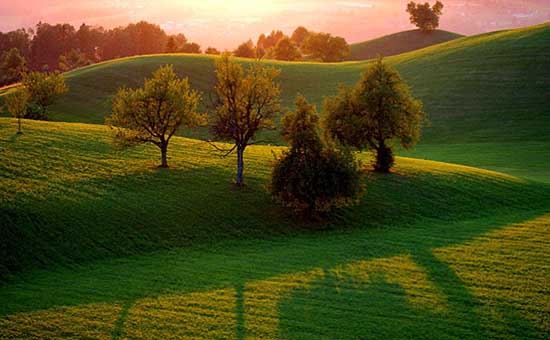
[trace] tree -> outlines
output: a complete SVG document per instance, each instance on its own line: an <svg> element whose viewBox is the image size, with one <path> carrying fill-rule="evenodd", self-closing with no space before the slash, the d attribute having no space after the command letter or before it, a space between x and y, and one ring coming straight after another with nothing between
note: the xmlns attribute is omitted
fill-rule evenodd
<svg viewBox="0 0 550 340"><path fill-rule="evenodd" d="M20 51L16 48L12 48L7 52L3 54L2 60L0 64L0 85L5 84L9 84L14 83L20 80L22 76L26 71L26 64L25 60L23 56L21 56Z"/></svg>
<svg viewBox="0 0 550 340"><path fill-rule="evenodd" d="M271 193L276 200L298 213L302 213L307 217L317 216L318 214L328 212L334 208L347 206L356 203L364 192L363 175L350 152L336 149L334 145L321 141L318 124L319 119L314 106L308 103L304 97L300 95L296 99L296 111L287 113L282 120L282 135L285 140L290 143L290 148L280 157L276 159L270 182L268 186Z"/></svg>
<svg viewBox="0 0 550 340"><path fill-rule="evenodd" d="M350 54L350 48L344 38L340 37L334 37L328 33L310 33L307 37L303 45L303 51L312 59L317 59L326 62L335 62L342 61Z"/></svg>
<svg viewBox="0 0 550 340"><path fill-rule="evenodd" d="M23 87L14 92L9 94L4 97L4 101L8 111L16 118L18 119L18 134L22 134L21 127L21 119L25 116L30 95L26 88Z"/></svg>
<svg viewBox="0 0 550 340"><path fill-rule="evenodd" d="M58 100L62 95L68 91L68 88L65 83L63 76L58 73L49 73L31 72L24 75L22 83L27 89L30 95L30 101L38 107L40 118L45 118L47 114L47 108Z"/></svg>
<svg viewBox="0 0 550 340"><path fill-rule="evenodd" d="M281 39L272 50L271 54L273 58L278 60L293 61L301 59L301 54L294 42L289 39L291 38L286 37Z"/></svg>
<svg viewBox="0 0 550 340"><path fill-rule="evenodd" d="M185 43L180 50L182 53L199 54L201 53L201 48L199 44L195 43Z"/></svg>
<svg viewBox="0 0 550 340"><path fill-rule="evenodd" d="M71 51L59 57L59 68L63 71L67 71L88 65L91 62L87 59L86 55L79 50L73 48Z"/></svg>
<svg viewBox="0 0 550 340"><path fill-rule="evenodd" d="M155 71L150 79L146 79L143 87L135 89L121 88L114 99L112 105L112 113L105 123L115 130L115 137L117 141L130 144L151 143L157 146L161 152L161 168L168 168L167 155L168 145L173 135L179 130L181 126L194 127L202 124L205 120L204 116L196 112L200 99L199 93L191 88L187 78L181 79L176 75L171 65L166 65Z"/></svg>
<svg viewBox="0 0 550 340"><path fill-rule="evenodd" d="M291 37L291 39L297 46L301 48L303 45L306 39L310 33L305 27L301 26L297 28L296 28Z"/></svg>
<svg viewBox="0 0 550 340"><path fill-rule="evenodd" d="M375 170L388 173L394 162L392 140L399 140L402 146L407 149L412 147L419 138L421 125L425 119L425 113L421 102L413 98L408 87L397 72L386 65L381 58L366 70L362 77L353 89L342 87L338 96L325 99L325 124L329 134L341 142L361 150L370 149L376 150Z"/></svg>
<svg viewBox="0 0 550 340"><path fill-rule="evenodd" d="M220 53L220 51L213 47L209 47L205 50L205 54L212 55L219 55Z"/></svg>
<svg viewBox="0 0 550 340"><path fill-rule="evenodd" d="M167 43L165 51L167 53L176 53L178 49L178 47L175 38L172 36L170 36Z"/></svg>
<svg viewBox="0 0 550 340"><path fill-rule="evenodd" d="M224 53L216 62L217 83L215 87L216 101L216 109L211 128L213 136L218 140L232 142L233 146L227 150L218 149L225 152L226 156L237 150L237 167L236 186L243 186L244 158L244 152L247 146L253 144L257 132L265 128L273 128L272 118L280 111L280 87L274 82L280 71L276 69L265 67L258 63L252 65L245 71L242 66L231 59L228 53Z"/></svg>
<svg viewBox="0 0 550 340"><path fill-rule="evenodd" d="M431 9L428 2L421 4L417 4L414 2L408 2L406 11L410 14L410 22L418 27L421 31L426 32L430 32L436 29L439 25L439 19L442 14L443 4L438 0Z"/></svg>
<svg viewBox="0 0 550 340"><path fill-rule="evenodd" d="M247 42L243 43L240 45L238 47L233 53L236 57L251 58L255 58L256 56L256 50L252 41L253 40L248 40Z"/></svg>

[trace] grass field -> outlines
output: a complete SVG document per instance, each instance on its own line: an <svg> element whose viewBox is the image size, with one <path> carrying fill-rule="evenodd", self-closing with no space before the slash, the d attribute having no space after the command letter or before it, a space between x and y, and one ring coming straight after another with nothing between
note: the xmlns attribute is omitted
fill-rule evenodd
<svg viewBox="0 0 550 340"><path fill-rule="evenodd" d="M156 170L158 151L148 146L122 151L111 148L108 128L98 125L24 121L24 135L15 136L7 118L0 118L2 211L0 223L4 228L0 248L5 282L0 288L0 337L180 338L185 337L229 338L284 338L429 337L502 337L510 335L542 337L549 329L548 280L550 190L547 185L489 171L429 161L399 158L395 174L387 176L368 175L366 198L357 208L339 214L325 225L310 225L292 219L271 203L264 186L275 147L257 146L247 151L247 190L237 191L230 186L234 159L216 159L207 143L177 137L170 149L172 169Z"/></svg>
<svg viewBox="0 0 550 340"><path fill-rule="evenodd" d="M417 150L403 155L476 166L550 182L547 169L550 165L550 146L548 138L550 134L550 51L546 45L550 37L550 24L536 26L457 39L438 45L388 58L388 62L396 67L411 86L414 94L424 102L431 124L424 129L424 136ZM58 121L78 122L102 124L110 108L109 100L120 86L137 86L162 64L172 63L180 75L189 77L192 86L202 91L207 103L214 81L214 57L190 55L156 55L116 60L94 65L68 73L67 82L71 90L60 103L52 108L52 119ZM330 64L277 62L267 61L265 63L282 69L280 78L283 104L291 109L296 93L300 92L321 108L323 98L336 92L338 83L354 84L369 61ZM281 142L276 131L267 131L259 137L275 145ZM519 162L509 150L521 150L534 161ZM182 134L193 138L208 138L207 129Z"/></svg>
<svg viewBox="0 0 550 340"><path fill-rule="evenodd" d="M160 151L150 144L123 150L112 147L110 131L103 123L110 95L121 85L136 86L158 66L172 62L179 73L190 77L192 85L207 93L213 85L213 57L204 56L166 55L129 58L86 67L66 74L71 90L52 111L55 122L23 121L23 135L16 135L16 120L0 116L0 339L68 338L79 339L347 339L385 338L482 339L547 338L550 330L550 70L550 24L459 39L388 59L412 85L415 95L423 100L432 122L416 149L399 153L394 172L386 176L367 171L366 195L357 207L338 212L325 223L309 223L293 218L272 202L265 188L274 154L282 151L276 131L265 134L275 145L255 145L245 151L245 188L238 190L231 185L235 171L235 157L220 158L204 140L206 131L187 132L172 140L168 152L171 169L158 169ZM330 64L273 62L280 69L284 104L290 106L297 90L318 104L336 89L336 82L354 83L369 62ZM357 155L367 169L371 155L364 153Z"/></svg>
<svg viewBox="0 0 550 340"><path fill-rule="evenodd" d="M417 30L409 30L358 43L350 44L351 53L348 60L363 60L372 59L380 56L387 57L417 50L463 37L462 35L455 33L442 30L437 30L428 33Z"/></svg>

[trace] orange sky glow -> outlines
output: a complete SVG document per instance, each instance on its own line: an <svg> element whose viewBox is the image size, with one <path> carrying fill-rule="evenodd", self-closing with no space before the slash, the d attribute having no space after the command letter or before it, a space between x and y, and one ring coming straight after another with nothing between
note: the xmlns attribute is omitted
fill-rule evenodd
<svg viewBox="0 0 550 340"><path fill-rule="evenodd" d="M263 1L231 0L227 1L207 0L64 0L0 0L0 31L6 31L22 27L31 27L40 21L52 23L70 23L76 26L85 23L108 28L142 20L158 24L169 33L183 33L192 41L199 42L203 47L212 46L222 49L230 49L250 38L256 39L259 34L278 28L289 35L299 24L313 30L329 32L344 37L351 43L374 38L386 34L413 28L404 10L408 0L293 0L277 0ZM464 34L473 34L500 29L511 28L550 21L550 0L443 0L445 7L440 28Z"/></svg>

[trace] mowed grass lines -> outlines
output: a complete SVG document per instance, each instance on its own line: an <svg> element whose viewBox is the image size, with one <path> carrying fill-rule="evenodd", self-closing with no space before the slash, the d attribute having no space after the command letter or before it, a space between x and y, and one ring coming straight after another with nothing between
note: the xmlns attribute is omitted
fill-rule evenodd
<svg viewBox="0 0 550 340"><path fill-rule="evenodd" d="M81 338L87 336L103 339L122 339L197 338L220 339L404 338L473 339L500 338L543 338L548 331L549 299L547 285L550 275L545 266L550 246L548 237L550 214L524 222L496 227L495 221L479 220L440 228L417 228L415 245L403 239L404 230L331 235L327 237L293 239L288 242L261 241L253 244L191 253L184 251L130 258L116 263L102 263L77 269L50 272L12 286L1 287L0 296L4 297L11 290L18 303L39 304L47 300L47 293L56 293L55 303L61 305L79 297L82 304L72 307L52 307L44 310L11 314L0 318L0 334L1 338L66 337ZM459 245L447 244L457 241L452 234L475 236L480 230L485 232ZM136 284L144 285L140 294L131 296ZM59 286L70 282L73 286L65 288ZM285 274L275 274L280 270L287 270ZM115 293L120 289L126 296ZM104 291L111 284L112 290Z"/></svg>
<svg viewBox="0 0 550 340"><path fill-rule="evenodd" d="M10 124L14 120L1 118L0 125L2 189L0 256L3 282L0 286L0 338L113 338L124 339L153 338L331 338L386 337L475 338L516 336L542 337L547 327L544 317L548 309L545 284L548 280L548 270L535 271L549 251L548 218L550 211L550 192L547 186L496 172L436 162L399 158L393 175L368 174L366 196L359 206L339 213L325 224L312 225L294 219L272 203L264 187L276 147L255 146L246 151L246 178L248 185L244 190L233 189L234 158L217 158L208 143L176 137L169 150L171 169L157 169L159 153L152 145L117 151L110 146L111 134L107 126L24 121L24 134L16 136ZM511 273L515 276L513 290L526 293L508 293ZM370 155L359 155L366 164Z"/></svg>

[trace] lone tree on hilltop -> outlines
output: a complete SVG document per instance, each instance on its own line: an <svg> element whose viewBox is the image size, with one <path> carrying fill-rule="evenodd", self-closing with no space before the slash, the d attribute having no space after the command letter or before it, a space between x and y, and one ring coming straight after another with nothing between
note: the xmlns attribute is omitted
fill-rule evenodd
<svg viewBox="0 0 550 340"><path fill-rule="evenodd" d="M196 112L200 99L199 93L191 88L187 78L181 79L176 75L172 66L166 65L154 72L152 78L146 80L142 88L135 89L121 88L113 101L111 117L107 119L107 123L115 132L115 138L124 143L136 144L141 143L151 143L157 146L161 152L161 168L168 168L167 155L168 145L173 135L179 130L182 125L189 127L197 126L205 122L205 117Z"/></svg>
<svg viewBox="0 0 550 340"><path fill-rule="evenodd" d="M58 100L62 95L68 91L63 75L56 72L54 73L48 73L32 72L24 75L22 83L23 85L28 91L30 95L30 101L38 110L37 117L43 119L47 117L47 108Z"/></svg>
<svg viewBox="0 0 550 340"><path fill-rule="evenodd" d="M212 122L211 131L216 140L232 142L233 146L227 150L221 149L214 144L213 145L226 156L237 150L237 165L236 186L243 186L244 152L247 146L255 143L254 141L256 133L262 129L275 127L271 119L280 111L280 88L275 82L275 78L279 75L280 71L276 69L263 66L259 63L254 63L245 71L242 66L231 59L228 53L224 53L216 62L217 83L215 87L215 103L216 107Z"/></svg>
<svg viewBox="0 0 550 340"><path fill-rule="evenodd" d="M408 87L397 72L389 67L379 58L373 65L368 68L354 88L342 87L338 96L325 99L325 123L328 133L343 143L354 147L360 150L371 149L377 153L374 163L375 170L381 172L388 172L393 165L394 161L392 142L397 139L404 148L411 148L420 137L421 124L425 119L425 113L421 102L413 98Z"/></svg>
<svg viewBox="0 0 550 340"><path fill-rule="evenodd" d="M290 148L280 157L276 160L269 185L269 189L274 198L285 206L308 217L319 217L319 214L327 212L334 208L348 206L357 202L364 192L363 175L350 152L336 149L334 146L322 141L320 137L318 123L319 119L314 106L308 103L304 97L300 95L295 99L296 111L287 113L282 120L282 136L290 144Z"/></svg>
<svg viewBox="0 0 550 340"><path fill-rule="evenodd" d="M8 111L18 120L18 134L22 134L21 125L21 119L25 116L30 95L26 88L21 88L14 92L9 94L4 97L4 101Z"/></svg>
<svg viewBox="0 0 550 340"><path fill-rule="evenodd" d="M430 4L427 2L423 4L417 4L411 1L407 5L406 11L410 14L410 22L418 27L421 31L426 32L430 32L436 29L439 25L439 19L442 14L443 4L438 0L430 9Z"/></svg>

